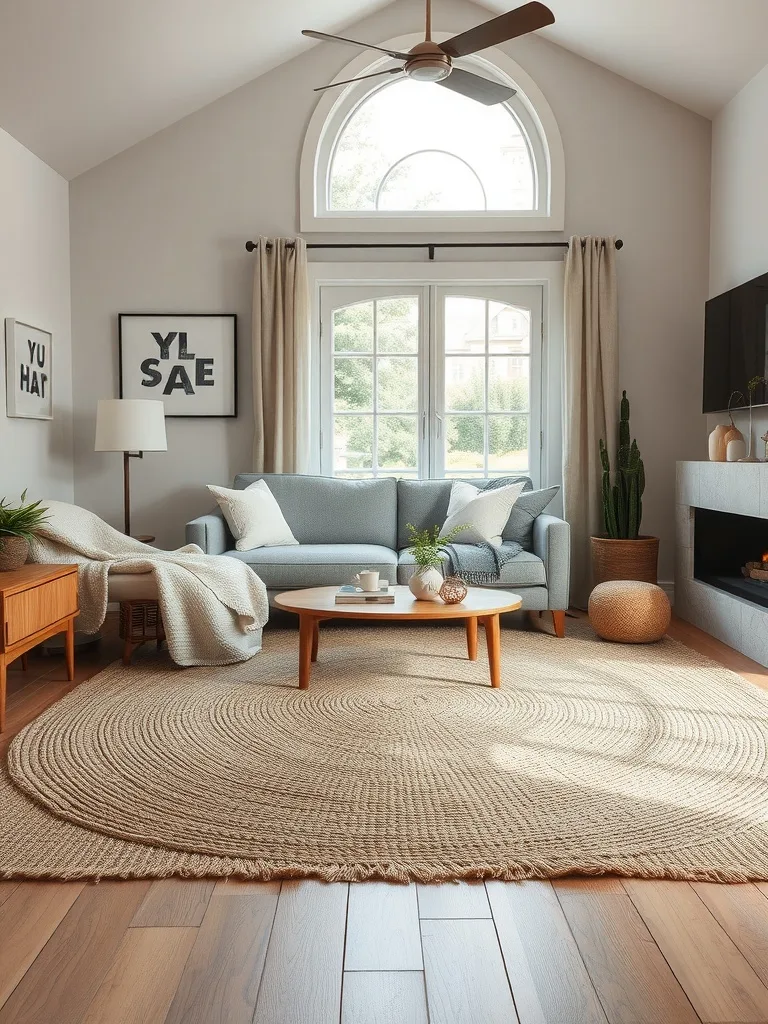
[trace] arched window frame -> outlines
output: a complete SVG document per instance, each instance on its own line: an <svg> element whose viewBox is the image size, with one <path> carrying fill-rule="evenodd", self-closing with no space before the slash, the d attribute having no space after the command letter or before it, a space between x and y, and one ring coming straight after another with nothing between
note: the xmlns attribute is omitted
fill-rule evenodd
<svg viewBox="0 0 768 1024"><path fill-rule="evenodd" d="M536 209L532 211L339 211L328 208L329 175L336 143L347 121L364 101L383 85L382 80L370 80L323 93L310 120L303 144L300 171L300 230L304 232L383 232L438 231L487 232L562 231L564 227L565 169L562 141L555 117L544 95L525 71L499 49L491 48L478 55L461 60L460 65L512 85L518 92L507 104L515 115L527 140L533 159L536 183ZM370 53L363 53L341 69L334 81L351 78L395 64L390 58L372 59ZM380 45L407 50L423 37L415 33L385 41ZM432 35L439 42L455 33L437 31Z"/></svg>

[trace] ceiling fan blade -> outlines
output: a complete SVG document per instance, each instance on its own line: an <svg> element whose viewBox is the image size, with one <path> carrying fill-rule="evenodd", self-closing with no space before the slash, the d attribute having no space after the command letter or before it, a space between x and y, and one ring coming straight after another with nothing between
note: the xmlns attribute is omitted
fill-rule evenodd
<svg viewBox="0 0 768 1024"><path fill-rule="evenodd" d="M331 83L322 87L317 87L312 91L322 91L340 86L367 79L384 75L400 74L404 73L402 68L391 68L379 72L373 73L348 80Z"/></svg>
<svg viewBox="0 0 768 1024"><path fill-rule="evenodd" d="M359 48L370 49L385 53L395 58L408 60L409 54L380 47L375 45L353 40L348 38L329 34L312 30L302 30L302 35L324 41L339 42L355 46Z"/></svg>
<svg viewBox="0 0 768 1024"><path fill-rule="evenodd" d="M516 89L454 67L450 75L436 83L466 97L486 105L494 105L508 100L516 93Z"/></svg>
<svg viewBox="0 0 768 1024"><path fill-rule="evenodd" d="M439 44L444 53L452 57L466 56L531 32L554 23L555 18L552 12L541 2L531 2L515 10L495 18Z"/></svg>

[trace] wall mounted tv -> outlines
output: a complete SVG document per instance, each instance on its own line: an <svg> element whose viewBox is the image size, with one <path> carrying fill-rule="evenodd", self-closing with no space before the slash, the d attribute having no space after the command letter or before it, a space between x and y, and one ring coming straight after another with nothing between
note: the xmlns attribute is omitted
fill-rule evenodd
<svg viewBox="0 0 768 1024"><path fill-rule="evenodd" d="M768 377L768 273L708 301L706 305L703 401L703 412L717 412L727 409L730 394L735 391L743 393L745 401L735 397L731 408L746 407L749 403L747 384L755 376ZM761 383L754 392L753 405L768 405L768 388Z"/></svg>

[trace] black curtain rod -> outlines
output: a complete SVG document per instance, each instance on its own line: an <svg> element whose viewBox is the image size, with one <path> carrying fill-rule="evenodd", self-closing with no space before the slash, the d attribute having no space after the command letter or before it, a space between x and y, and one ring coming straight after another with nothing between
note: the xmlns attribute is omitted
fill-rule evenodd
<svg viewBox="0 0 768 1024"><path fill-rule="evenodd" d="M550 242L475 242L453 243L449 242L437 243L426 242L394 243L307 243L307 249L426 249L430 260L434 259L435 250L441 248L560 248L567 249L570 243L566 241L554 241ZM257 243L249 240L245 243L245 247L248 252L253 252L257 247ZM615 248L620 251L624 245L623 239L616 239ZM292 247L295 243L288 241L286 247ZM267 249L271 249L271 243L267 243Z"/></svg>

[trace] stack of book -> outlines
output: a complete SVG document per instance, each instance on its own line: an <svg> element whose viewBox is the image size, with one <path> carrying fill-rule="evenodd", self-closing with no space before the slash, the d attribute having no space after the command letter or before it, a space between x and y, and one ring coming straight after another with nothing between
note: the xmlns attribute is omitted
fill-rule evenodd
<svg viewBox="0 0 768 1024"><path fill-rule="evenodd" d="M339 605L372 604L394 604L395 598L394 591L390 589L388 581L381 581L378 592L365 591L353 584L341 586L335 597L335 603Z"/></svg>

